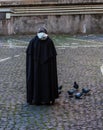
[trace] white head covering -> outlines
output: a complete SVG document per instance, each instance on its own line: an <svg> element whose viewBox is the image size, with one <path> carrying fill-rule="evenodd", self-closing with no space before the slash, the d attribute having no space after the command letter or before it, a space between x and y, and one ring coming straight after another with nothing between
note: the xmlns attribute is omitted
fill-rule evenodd
<svg viewBox="0 0 103 130"><path fill-rule="evenodd" d="M38 29L37 35L39 39L44 40L48 37L47 32L47 30L43 27L42 27Z"/></svg>

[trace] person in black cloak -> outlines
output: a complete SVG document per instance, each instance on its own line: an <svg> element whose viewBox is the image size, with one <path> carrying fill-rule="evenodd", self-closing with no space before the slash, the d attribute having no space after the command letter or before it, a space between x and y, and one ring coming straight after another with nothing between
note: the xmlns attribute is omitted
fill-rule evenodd
<svg viewBox="0 0 103 130"><path fill-rule="evenodd" d="M27 48L26 53L26 76L27 94L27 103L32 104L34 104L39 105L43 103L48 104L54 104L56 98L58 98L58 85L57 68L56 55L57 55L55 47L53 42L49 37L47 33L47 30L43 27L41 27L37 33L37 34L30 42Z"/></svg>

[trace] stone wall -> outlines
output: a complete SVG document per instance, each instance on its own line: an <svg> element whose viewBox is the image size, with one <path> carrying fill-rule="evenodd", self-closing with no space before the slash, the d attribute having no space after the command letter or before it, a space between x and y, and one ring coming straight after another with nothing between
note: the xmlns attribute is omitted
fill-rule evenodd
<svg viewBox="0 0 103 130"><path fill-rule="evenodd" d="M76 34L82 34L99 33L103 33L103 15L68 15L65 16L40 16L26 17L13 17L11 24L9 23L8 22L9 30L12 30L7 33L16 34L31 34L35 33L40 26L45 26L47 29L49 33L59 33Z"/></svg>
<svg viewBox="0 0 103 130"><path fill-rule="evenodd" d="M29 2L31 3L35 2L46 2L46 0L25 0L25 2L22 0L15 1L13 0L8 0L8 4L10 1L12 5L7 6L6 0L1 0L2 4L0 8L0 35L4 35L21 34L32 34L36 33L37 29L41 26L45 26L47 29L49 33L58 33L75 34L79 34L77 33L84 34L99 33L103 33L103 7L102 0L78 0L78 2L80 4L77 4L73 5L68 3L76 3L77 1L75 0L55 0L54 2L62 3L60 4L50 6L49 4L44 4L44 6L36 5L31 5L33 6L28 5L28 1ZM15 2L18 2L19 5L21 1L21 6L14 6L16 3ZM90 4L83 4L87 2L93 2ZM6 2L6 6L2 6L4 1L5 4ZM28 6L23 6L24 2ZM96 2L99 4L92 4ZM68 4L65 5L66 1Z"/></svg>
<svg viewBox="0 0 103 130"><path fill-rule="evenodd" d="M34 34L40 26L45 26L47 29L49 33L58 33L75 34L84 34L99 33L103 33L103 15L68 15L64 16L42 16L24 17L14 17L10 20L4 20L0 22L0 34L19 34Z"/></svg>

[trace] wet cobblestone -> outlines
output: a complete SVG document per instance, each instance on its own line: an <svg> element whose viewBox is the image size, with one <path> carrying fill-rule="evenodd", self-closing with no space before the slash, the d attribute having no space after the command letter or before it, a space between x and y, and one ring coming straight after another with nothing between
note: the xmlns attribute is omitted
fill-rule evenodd
<svg viewBox="0 0 103 130"><path fill-rule="evenodd" d="M103 63L103 47L99 47L91 48L93 47L88 48L84 47L70 48L71 47L63 48L57 48L58 55L57 59L58 67L58 77L59 85L63 84L63 89L59 99L57 99L54 106L44 106L46 105L38 106L34 106L26 104L26 91L25 68L25 48L16 48L0 47L0 59L10 57L12 58L7 60L0 63L0 130L103 130L103 77L100 71L100 67ZM74 98L69 98L68 93L67 95L67 90L71 89L75 80L80 85L79 92L83 87L87 87L91 89L91 93L87 96L83 96L82 99L78 100ZM16 58L15 55L20 55Z"/></svg>

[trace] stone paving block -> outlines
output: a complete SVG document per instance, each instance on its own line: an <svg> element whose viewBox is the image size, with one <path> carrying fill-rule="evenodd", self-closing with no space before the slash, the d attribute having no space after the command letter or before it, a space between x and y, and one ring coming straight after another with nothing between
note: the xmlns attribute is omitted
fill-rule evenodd
<svg viewBox="0 0 103 130"><path fill-rule="evenodd" d="M25 58L26 60L25 49L27 48L16 48L0 47L0 60L7 57L11 57L11 59L1 62L0 63L0 123L3 126L0 126L0 130L17 130L15 129L22 130L81 130L102 130L103 126L103 90L103 77L100 71L100 67L103 63L103 47L94 47L96 48L88 47L89 48L83 47L72 48L68 47L63 49L57 49L58 57L57 55L58 77L59 85L63 84L63 89L61 94L54 105L55 106L44 106L46 105L38 106L34 106L26 104L26 79L25 75L26 73ZM67 91L72 88L75 80L79 85L79 91L80 93L83 87L87 87L91 89L90 95L84 96L79 100L74 98L74 95L71 99L67 93ZM14 57L15 55L19 55L19 57Z"/></svg>

